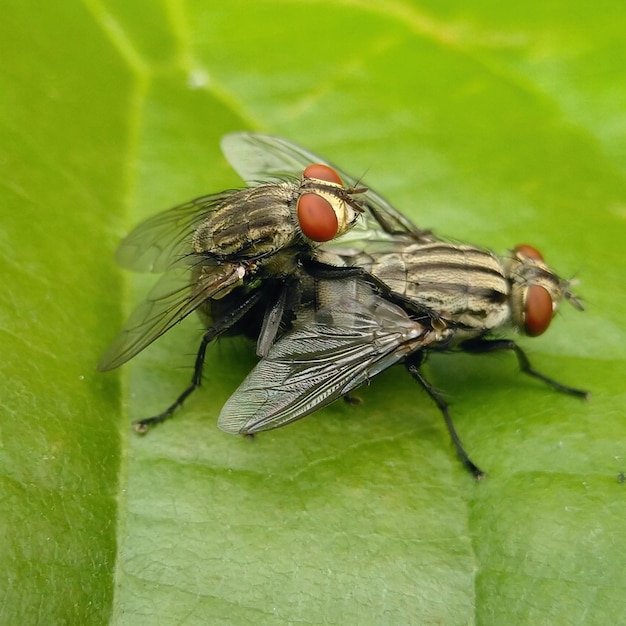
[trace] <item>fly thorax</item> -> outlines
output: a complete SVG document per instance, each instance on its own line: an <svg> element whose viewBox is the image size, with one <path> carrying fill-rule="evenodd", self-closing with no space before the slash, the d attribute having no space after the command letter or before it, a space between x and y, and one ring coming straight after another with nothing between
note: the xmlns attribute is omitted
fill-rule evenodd
<svg viewBox="0 0 626 626"><path fill-rule="evenodd" d="M291 218L298 182L286 182L278 184L266 184L232 192L225 196L223 201L197 228L192 238L193 251L200 253L208 253L222 258L236 256L243 258L252 258L270 254L293 243L300 234L293 226Z"/></svg>
<svg viewBox="0 0 626 626"><path fill-rule="evenodd" d="M531 336L537 336L543 333L548 327L562 299L567 293L567 282L558 277L546 264L539 252L530 246L524 245L514 249L507 261L507 273L511 286L511 294L510 303L512 323L517 330Z"/></svg>
<svg viewBox="0 0 626 626"><path fill-rule="evenodd" d="M254 269L256 271L262 270L263 275L268 275L272 277L279 278L294 274L298 268L300 263L300 250L292 247L286 247L275 253L266 257L262 257L255 262Z"/></svg>

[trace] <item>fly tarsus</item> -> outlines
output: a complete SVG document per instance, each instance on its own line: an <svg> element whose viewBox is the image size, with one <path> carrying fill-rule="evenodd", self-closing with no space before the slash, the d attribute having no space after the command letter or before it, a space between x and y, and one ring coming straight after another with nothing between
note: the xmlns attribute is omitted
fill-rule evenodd
<svg viewBox="0 0 626 626"><path fill-rule="evenodd" d="M133 427L136 432L140 434L144 434L153 426L166 420L171 417L178 408L181 407L186 399L199 385L191 383L180 395L173 404L160 414L134 422Z"/></svg>
<svg viewBox="0 0 626 626"><path fill-rule="evenodd" d="M470 458L465 449L455 428L450 414L448 405L434 386L428 382L420 372L420 367L423 361L423 356L420 352L410 356L405 363L407 370L416 382L418 382L437 406L441 412L456 450L457 454L466 468L471 472L475 479L479 480L484 478L485 474Z"/></svg>
<svg viewBox="0 0 626 626"><path fill-rule="evenodd" d="M135 431L144 435L151 427L168 419L182 406L184 402L197 388L201 386L206 353L209 343L235 324L261 300L262 290L256 290L245 301L205 332L199 347L194 364L194 370L191 382L172 404L163 412L151 417L136 421L133 425Z"/></svg>
<svg viewBox="0 0 626 626"><path fill-rule="evenodd" d="M357 406L362 404L363 400L358 396L350 394L348 394L343 396L343 400L346 404L354 406Z"/></svg>
<svg viewBox="0 0 626 626"><path fill-rule="evenodd" d="M464 342L459 348L470 353L481 354L504 350L509 350L515 353L521 372L535 378L550 386L558 392L586 399L590 398L590 392L565 385L541 373L533 368L525 352L512 340L500 339L502 340L478 338Z"/></svg>
<svg viewBox="0 0 626 626"><path fill-rule="evenodd" d="M208 344L218 335L213 328L206 332L198 350L194 366L194 371L191 383L166 410L157 415L134 422L133 427L137 433L144 434L153 426L166 420L172 416L178 408L182 406L184 402L197 388L201 386L204 363Z"/></svg>

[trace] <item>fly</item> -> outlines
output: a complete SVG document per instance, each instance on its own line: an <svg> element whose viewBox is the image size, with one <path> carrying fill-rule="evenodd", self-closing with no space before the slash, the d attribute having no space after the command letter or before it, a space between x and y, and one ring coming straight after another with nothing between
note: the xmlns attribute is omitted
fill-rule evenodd
<svg viewBox="0 0 626 626"><path fill-rule="evenodd" d="M136 309L100 360L98 368L102 371L114 369L132 358L192 312L199 311L208 327L198 351L191 384L165 412L136 423L136 429L142 432L150 425L165 420L200 385L206 349L211 340L226 332L238 332L244 319L261 318L258 341L258 353L265 354L276 337L281 323L300 300L300 288L305 272L304 267L327 276L346 271L331 267L315 258L314 250L320 243L344 236L362 220L366 220L365 233L375 225L378 238L397 231L411 232L413 241L426 236L378 195L364 187L354 178L335 169L315 155L283 139L251 133L236 133L225 137L222 143L223 152L251 187L201 197L157 215L136 227L121 243L116 256L118 263L131 270L163 274L141 305ZM281 159L290 166L276 168Z"/></svg>
<svg viewBox="0 0 626 626"><path fill-rule="evenodd" d="M375 252L356 252L345 257L346 262L363 265L385 288L384 296L374 291L370 296L353 299L346 297L348 282L342 287L333 282L326 304L313 315L304 310L294 329L278 340L226 403L218 419L219 427L229 433L251 434L281 426L303 417L348 394L358 386L395 363L403 362L411 375L424 389L442 413L459 457L476 478L484 474L467 454L455 429L445 400L420 371L429 352L457 349L476 354L505 350L514 351L522 372L540 380L561 392L586 398L587 392L564 385L533 369L524 351L513 340L494 338L493 332L508 326L531 337L540 335L547 329L562 299L567 299L577 310L583 307L570 291L568 282L560 278L546 265L541 254L532 246L520 245L507 257L499 257L490 251L473 246L436 241L431 243L402 245L382 241Z"/></svg>
<svg viewBox="0 0 626 626"><path fill-rule="evenodd" d="M362 211L355 195L364 192L363 188L344 189L337 174L330 167L310 165L298 180L261 184L254 187L205 196L159 214L137 226L123 241L117 251L116 259L120 265L131 270L165 273L147 297L146 302L137 309L101 359L99 369L108 370L119 366L130 359L207 300L222 298L238 286L246 285L272 271L279 275L290 273L298 252L311 250L314 242L325 241L349 231ZM267 270L275 262L279 267Z"/></svg>
<svg viewBox="0 0 626 626"><path fill-rule="evenodd" d="M253 184L260 179L265 180L280 181L302 170L310 163L321 163L334 170L346 186L353 188L361 188L361 181L315 154L283 138L261 133L247 132L235 132L224 136L221 143L222 151L233 168L248 184ZM394 240L405 240L409 242L427 242L435 240L431 231L418 228L413 222L396 209L384 198L368 187L368 190L359 197L364 212L349 233L336 240L345 246L349 241Z"/></svg>

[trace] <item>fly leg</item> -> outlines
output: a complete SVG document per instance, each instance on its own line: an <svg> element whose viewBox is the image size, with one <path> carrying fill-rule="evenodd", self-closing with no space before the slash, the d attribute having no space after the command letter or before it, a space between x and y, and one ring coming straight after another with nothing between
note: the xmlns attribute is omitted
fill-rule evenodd
<svg viewBox="0 0 626 626"><path fill-rule="evenodd" d="M463 343L460 347L463 351L476 354L480 354L504 350L510 350L514 352L517 358L520 369L523 373L540 380L553 388L559 392L579 397L584 399L588 399L590 394L586 391L565 385L539 372L532 367L528 358L524 351L513 341L504 339L500 340L492 340L481 338L477 338Z"/></svg>
<svg viewBox="0 0 626 626"><path fill-rule="evenodd" d="M418 242L421 243L429 243L435 240L431 230L425 230L419 229L404 217L401 224L402 228L395 227L384 214L373 205L369 205L368 208L378 223L385 232L400 239L406 239L408 243Z"/></svg>
<svg viewBox="0 0 626 626"><path fill-rule="evenodd" d="M337 279L353 277L362 277L366 278L370 275L364 270L357 266L337 266L313 259L305 258L301 260L303 268L314 278L319 279Z"/></svg>
<svg viewBox="0 0 626 626"><path fill-rule="evenodd" d="M184 402L201 384L206 351L209 343L231 327L245 315L262 298L262 290L257 290L235 309L221 319L205 332L199 347L195 360L193 376L190 384L166 410L154 416L137 421L133 425L136 432L143 434L152 426L170 418L177 409L182 406Z"/></svg>
<svg viewBox="0 0 626 626"><path fill-rule="evenodd" d="M420 368L424 361L425 355L423 352L416 352L409 356L404 363L408 371L415 381L419 383L426 392L435 403L443 415L445 422L456 450L457 454L466 468L473 474L476 479L480 479L485 476L484 472L477 466L472 461L465 450L458 434L455 428L449 413L449 407L437 389L427 381L421 373Z"/></svg>

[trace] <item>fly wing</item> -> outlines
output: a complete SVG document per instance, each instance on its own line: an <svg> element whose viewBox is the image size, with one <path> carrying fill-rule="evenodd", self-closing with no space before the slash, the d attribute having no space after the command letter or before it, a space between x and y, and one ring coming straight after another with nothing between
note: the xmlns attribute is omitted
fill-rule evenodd
<svg viewBox="0 0 626 626"><path fill-rule="evenodd" d="M121 365L133 357L210 298L227 293L237 285L242 275L240 267L236 264L204 265L196 269L198 275L194 276L188 263L181 263L162 276L149 293L145 301L136 308L120 332L103 355L98 365L100 371L111 370Z"/></svg>
<svg viewBox="0 0 626 626"><path fill-rule="evenodd" d="M362 187L362 181L345 172L313 153L285 139L267 134L248 132L235 132L223 136L221 142L222 151L233 168L248 184L255 184L262 180L283 180L287 178L300 177L307 166L313 163L322 163L331 166L341 177L346 187ZM353 238L360 234L360 239L382 238L386 235L407 235L412 241L431 240L430 231L421 230L380 195L368 188L366 192L359 196L362 204L366 210L364 215L350 232L338 240L343 240L351 234Z"/></svg>
<svg viewBox="0 0 626 626"><path fill-rule="evenodd" d="M132 230L121 243L116 253L116 259L119 265L128 269L141 272L162 272L192 252L191 239L198 226L213 212L219 207L224 205L236 191L226 191L221 193L203 196L160 213L141 223Z"/></svg>
<svg viewBox="0 0 626 626"><path fill-rule="evenodd" d="M234 132L223 136L221 140L221 148L224 155L235 171L250 185L258 184L259 181L272 181L276 182L295 177L300 178L305 168L309 165L315 163L321 163L330 164L316 155L299 146L279 137L261 133L247 132ZM354 185L354 179L338 171L335 167L331 166L339 172L346 186Z"/></svg>
<svg viewBox="0 0 626 626"><path fill-rule="evenodd" d="M366 304L345 297L331 307L318 310L310 322L284 336L272 346L267 357L261 360L225 404L218 419L218 426L226 432L248 434L279 427L303 417L329 404L402 359L408 354L425 346L436 339L432 331L413 320L400 308L373 294Z"/></svg>

